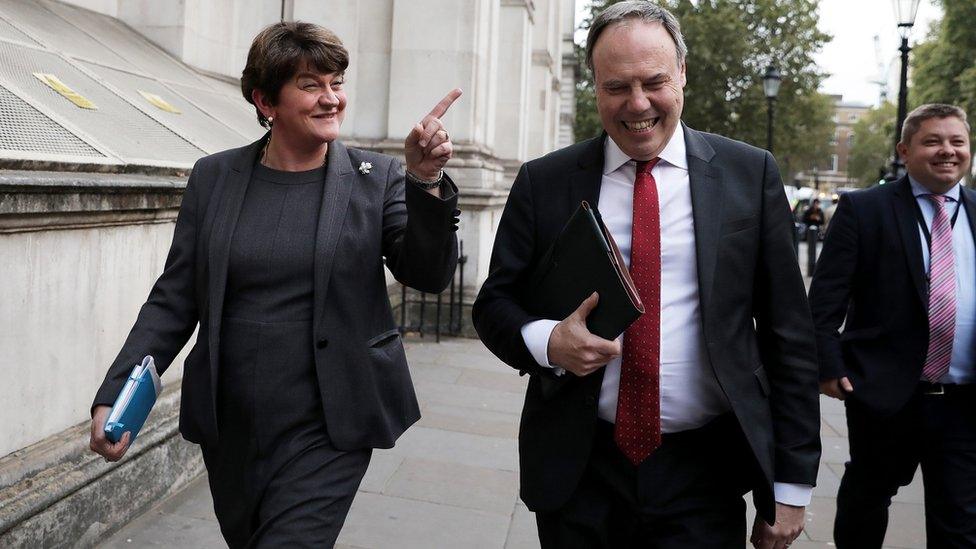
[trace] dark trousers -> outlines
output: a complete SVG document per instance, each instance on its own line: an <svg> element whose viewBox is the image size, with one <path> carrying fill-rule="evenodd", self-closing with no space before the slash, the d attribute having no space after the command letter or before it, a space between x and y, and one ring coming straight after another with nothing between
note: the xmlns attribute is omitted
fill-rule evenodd
<svg viewBox="0 0 976 549"><path fill-rule="evenodd" d="M257 463L238 460L222 451L203 451L216 515L224 538L230 548L296 547L321 548L333 547L370 460L371 450L345 452L334 449L326 440L318 445L307 448L286 462L276 463L274 459L264 460Z"/></svg>
<svg viewBox="0 0 976 549"><path fill-rule="evenodd" d="M976 386L968 385L951 388L943 395L926 395L920 390L905 407L894 416L882 418L872 414L854 400L847 399L846 406L851 458L846 467L838 494L834 535L838 549L872 549L881 547L885 536L891 499L900 487L910 484L919 465L923 474L927 548L976 548Z"/></svg>
<svg viewBox="0 0 976 549"><path fill-rule="evenodd" d="M588 466L576 490L564 507L554 512L536 513L539 536L543 548L649 548L670 549L743 547L746 539L745 506L743 495L750 489L757 466L734 416L727 414L701 428L674 434L665 434L661 446L636 468L622 454L614 441L612 424L600 422Z"/></svg>
<svg viewBox="0 0 976 549"><path fill-rule="evenodd" d="M202 448L214 502L215 513L225 540L232 549L275 547L333 547L371 458L371 449L342 451L335 448L328 434L311 352L312 347L311 324L305 321L266 323L225 317L219 381L218 408L219 441L215 446Z"/></svg>

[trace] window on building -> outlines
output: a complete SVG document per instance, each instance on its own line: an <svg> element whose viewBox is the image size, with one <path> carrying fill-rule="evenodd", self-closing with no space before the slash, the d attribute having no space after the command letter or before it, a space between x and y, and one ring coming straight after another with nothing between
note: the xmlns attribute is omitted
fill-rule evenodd
<svg viewBox="0 0 976 549"><path fill-rule="evenodd" d="M853 113L849 115L849 121L853 123L858 121L858 115L855 113Z"/></svg>
<svg viewBox="0 0 976 549"><path fill-rule="evenodd" d="M854 135L855 134L851 133L847 135L847 145L848 149L852 148L854 144Z"/></svg>
<svg viewBox="0 0 976 549"><path fill-rule="evenodd" d="M834 172L838 171L839 161L838 155L836 154L832 154L831 157L831 171L835 171Z"/></svg>

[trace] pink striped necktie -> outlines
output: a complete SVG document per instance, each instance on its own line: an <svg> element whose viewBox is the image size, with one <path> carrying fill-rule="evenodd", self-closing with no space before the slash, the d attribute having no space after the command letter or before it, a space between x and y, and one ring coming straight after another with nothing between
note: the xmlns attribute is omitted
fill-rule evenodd
<svg viewBox="0 0 976 549"><path fill-rule="evenodd" d="M937 382L949 371L954 335L956 308L955 296L956 288L952 242L952 228L945 206L946 197L942 195L929 194L924 196L933 201L936 211L931 227L931 236L929 246L930 255L928 312L929 330L929 342L927 354L922 374L924 379L931 382Z"/></svg>

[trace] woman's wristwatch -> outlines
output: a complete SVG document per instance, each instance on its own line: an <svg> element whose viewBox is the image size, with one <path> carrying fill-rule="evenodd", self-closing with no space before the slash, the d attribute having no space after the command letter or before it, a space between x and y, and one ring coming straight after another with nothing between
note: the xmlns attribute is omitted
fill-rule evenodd
<svg viewBox="0 0 976 549"><path fill-rule="evenodd" d="M422 179L413 174L409 171L406 171L406 177L412 182L425 190L430 190L440 186L443 179L443 171L440 171L436 179L434 180L428 180Z"/></svg>

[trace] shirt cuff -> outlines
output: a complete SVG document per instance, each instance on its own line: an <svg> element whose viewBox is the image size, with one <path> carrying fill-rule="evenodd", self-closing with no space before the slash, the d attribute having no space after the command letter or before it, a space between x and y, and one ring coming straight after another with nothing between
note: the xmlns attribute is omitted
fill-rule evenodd
<svg viewBox="0 0 976 549"><path fill-rule="evenodd" d="M552 331L559 321L544 319L529 322L521 327L521 334L526 345L531 354L538 364L543 367L553 369L556 375L562 375L566 370L550 363L548 357L548 344Z"/></svg>
<svg viewBox="0 0 976 549"><path fill-rule="evenodd" d="M813 486L804 484L782 483L774 482L774 498L777 503L799 507L805 507L809 505L812 497Z"/></svg>

